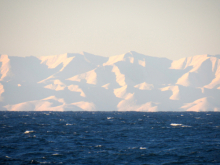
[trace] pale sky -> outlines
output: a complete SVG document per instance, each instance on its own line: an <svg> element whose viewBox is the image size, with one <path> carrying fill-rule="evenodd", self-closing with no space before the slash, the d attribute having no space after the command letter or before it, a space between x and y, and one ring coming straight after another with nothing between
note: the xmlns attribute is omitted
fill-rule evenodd
<svg viewBox="0 0 220 165"><path fill-rule="evenodd" d="M220 54L220 0L0 0L0 54L6 54L16 56L35 56L54 55L66 53L79 53L83 51L102 56L110 56L123 54L129 51L135 51L147 55L159 57L166 57L170 59L177 59L194 55L209 54L213 55Z"/></svg>

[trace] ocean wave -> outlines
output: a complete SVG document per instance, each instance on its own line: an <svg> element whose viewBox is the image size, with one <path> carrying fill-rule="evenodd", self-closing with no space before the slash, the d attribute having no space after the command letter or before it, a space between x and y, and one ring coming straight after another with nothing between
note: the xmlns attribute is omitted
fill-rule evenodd
<svg viewBox="0 0 220 165"><path fill-rule="evenodd" d="M86 112L54 112L47 116L41 112L0 112L1 123L0 124L1 149L0 164L58 164L60 163L67 164L145 164L177 164L176 161L185 164L219 164L220 160L218 154L220 142L220 136L219 132L220 128L220 113L209 113L213 116L205 116L210 112L193 113L195 112L165 112L161 113L135 112L110 112L106 113L102 112ZM2 117L5 113L10 119ZM28 113L29 117L20 117ZM201 117L200 121L194 118ZM180 117L182 113L185 117ZM33 116L36 120L32 120ZM14 126L9 128L8 126ZM144 119L141 121L137 120Z"/></svg>

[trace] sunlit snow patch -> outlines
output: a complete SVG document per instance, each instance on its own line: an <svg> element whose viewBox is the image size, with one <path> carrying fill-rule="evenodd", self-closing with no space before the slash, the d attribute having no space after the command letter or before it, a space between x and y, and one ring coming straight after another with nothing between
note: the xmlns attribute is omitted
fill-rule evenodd
<svg viewBox="0 0 220 165"><path fill-rule="evenodd" d="M143 83L135 85L134 87L139 89L142 90L151 90L155 87L154 86L153 84L148 84L145 82L143 82Z"/></svg>
<svg viewBox="0 0 220 165"><path fill-rule="evenodd" d="M108 89L110 84L110 83L103 85L102 87L106 89Z"/></svg>

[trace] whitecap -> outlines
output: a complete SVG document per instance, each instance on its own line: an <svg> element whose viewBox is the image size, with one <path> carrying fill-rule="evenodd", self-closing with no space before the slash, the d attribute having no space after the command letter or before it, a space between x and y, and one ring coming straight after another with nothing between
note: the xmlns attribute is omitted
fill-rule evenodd
<svg viewBox="0 0 220 165"><path fill-rule="evenodd" d="M187 127L191 127L191 126L180 124L176 123L172 123L169 125L174 126Z"/></svg>
<svg viewBox="0 0 220 165"><path fill-rule="evenodd" d="M108 120L113 119L113 117L107 117Z"/></svg>
<svg viewBox="0 0 220 165"><path fill-rule="evenodd" d="M146 149L146 147L140 147L140 149Z"/></svg>
<svg viewBox="0 0 220 165"><path fill-rule="evenodd" d="M65 125L74 125L72 124L66 123L68 124Z"/></svg>
<svg viewBox="0 0 220 165"><path fill-rule="evenodd" d="M24 133L26 134L34 132L33 130L26 130Z"/></svg>
<svg viewBox="0 0 220 165"><path fill-rule="evenodd" d="M56 153L51 155L58 156L63 154Z"/></svg>
<svg viewBox="0 0 220 165"><path fill-rule="evenodd" d="M182 124L174 123L169 124L172 126L182 126Z"/></svg>
<svg viewBox="0 0 220 165"><path fill-rule="evenodd" d="M191 127L193 126L183 125L180 127Z"/></svg>
<svg viewBox="0 0 220 165"><path fill-rule="evenodd" d="M98 146L94 146L97 147L102 147L102 145L96 145Z"/></svg>

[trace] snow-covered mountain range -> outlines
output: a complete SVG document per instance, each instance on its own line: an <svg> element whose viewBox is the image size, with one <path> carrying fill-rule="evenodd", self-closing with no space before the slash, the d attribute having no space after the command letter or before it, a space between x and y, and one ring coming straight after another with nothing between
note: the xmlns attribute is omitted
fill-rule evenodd
<svg viewBox="0 0 220 165"><path fill-rule="evenodd" d="M174 61L168 59L148 56L132 51L125 54L108 57L97 56L89 53L73 54L69 53L60 55L37 57L32 56L28 57L19 57L4 55L0 55L0 73L0 110L29 111L35 110L42 111L140 111L220 111L220 55L200 55L184 58Z"/></svg>

